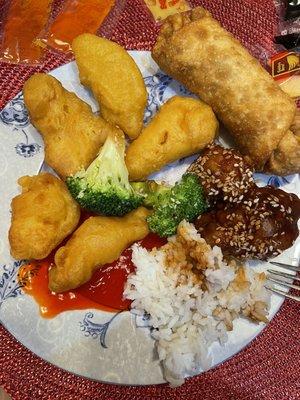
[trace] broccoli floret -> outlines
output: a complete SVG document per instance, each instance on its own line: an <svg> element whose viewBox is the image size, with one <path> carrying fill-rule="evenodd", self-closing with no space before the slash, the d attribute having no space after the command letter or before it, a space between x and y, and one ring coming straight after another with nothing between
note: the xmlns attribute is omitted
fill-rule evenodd
<svg viewBox="0 0 300 400"><path fill-rule="evenodd" d="M125 138L109 135L95 160L90 165L86 170L82 170L74 175L67 178L66 183L70 192L76 201L85 209L98 214L114 216L121 216L138 207L143 202L143 197L134 192L128 180L128 173L124 159L125 149Z"/></svg>
<svg viewBox="0 0 300 400"><path fill-rule="evenodd" d="M206 211L207 207L204 195L203 189L196 175L189 173L185 173L180 182L176 183L174 187L169 187L152 182L140 182L132 184L134 189L144 198L143 204L146 206L152 206L154 210L152 214L147 219L151 231L156 233L162 237L170 236L176 233L177 227L182 220L193 221L199 215Z"/></svg>
<svg viewBox="0 0 300 400"><path fill-rule="evenodd" d="M135 192L143 198L143 206L153 208L163 201L164 197L169 194L172 187L168 185L164 184L160 184L152 180L141 182L132 182L131 184Z"/></svg>

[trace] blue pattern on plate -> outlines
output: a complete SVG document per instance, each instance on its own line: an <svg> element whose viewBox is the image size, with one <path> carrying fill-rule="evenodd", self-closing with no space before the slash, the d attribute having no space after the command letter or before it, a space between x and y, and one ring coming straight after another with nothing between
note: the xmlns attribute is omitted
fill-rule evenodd
<svg viewBox="0 0 300 400"><path fill-rule="evenodd" d="M15 146L16 153L21 156L25 157L25 158L34 156L35 155L40 151L41 147L39 144L35 143L25 144L27 143L20 143Z"/></svg>
<svg viewBox="0 0 300 400"><path fill-rule="evenodd" d="M0 113L0 119L4 124L8 125L12 125L15 127L25 127L30 124L28 112L25 106L23 96L20 92L15 98L8 102L4 109Z"/></svg>
<svg viewBox="0 0 300 400"><path fill-rule="evenodd" d="M144 77L144 81L147 89L148 95L148 99L144 117L144 124L147 124L152 117L156 113L163 102L164 93L167 87L172 80L173 79L168 76L161 73L156 73L155 75L151 76Z"/></svg>
<svg viewBox="0 0 300 400"><path fill-rule="evenodd" d="M144 312L143 316L134 314L135 320L135 326L138 328L150 328L149 323L150 318L150 314Z"/></svg>
<svg viewBox="0 0 300 400"><path fill-rule="evenodd" d="M95 316L92 312L87 312L89 313L86 313L84 318L82 322L79 323L82 331L84 332L86 337L91 337L95 339L99 338L100 344L103 348L107 348L105 341L106 339L106 335L109 327L112 322L121 312L114 314L114 316L107 322L103 324L95 323L90 320Z"/></svg>
<svg viewBox="0 0 300 400"><path fill-rule="evenodd" d="M20 156L27 158L35 155L40 152L41 146L37 143L30 143L28 136L24 128L30 124L29 115L25 105L22 93L20 93L13 99L8 103L0 113L0 119L4 124L13 127L12 132L21 133L24 137L26 141L18 143L15 147L16 153Z"/></svg>
<svg viewBox="0 0 300 400"><path fill-rule="evenodd" d="M144 77L144 81L147 89L148 95L147 107L145 111L144 118L144 124L147 124L154 115L158 110L162 104L166 102L167 99L174 95L174 90L178 96L179 95L185 96L194 97L185 87L174 80L170 77L166 75L161 72L157 72L157 73L151 76Z"/></svg>
<svg viewBox="0 0 300 400"><path fill-rule="evenodd" d="M23 261L16 261L11 265L6 265L2 266L3 273L0 279L0 308L4 301L9 298L16 297L22 294L21 288L23 287L23 284L18 281L18 274L19 268L23 263Z"/></svg>
<svg viewBox="0 0 300 400"><path fill-rule="evenodd" d="M283 177L274 175L272 176L261 173L254 173L254 179L257 185L260 187L268 185L278 188L286 185L289 184L293 181L293 176L291 176Z"/></svg>
<svg viewBox="0 0 300 400"><path fill-rule="evenodd" d="M25 140L25 144L24 142L18 143L15 147L16 153L21 156L26 158L31 157L32 157L41 151L41 146L37 143L29 143L29 139L27 134L25 130L23 129L14 128L13 131L16 131L24 136Z"/></svg>
<svg viewBox="0 0 300 400"><path fill-rule="evenodd" d="M288 179L286 177L274 176L270 176L268 180L267 185L271 185L271 186L279 188L280 187L286 184L288 184L290 183Z"/></svg>

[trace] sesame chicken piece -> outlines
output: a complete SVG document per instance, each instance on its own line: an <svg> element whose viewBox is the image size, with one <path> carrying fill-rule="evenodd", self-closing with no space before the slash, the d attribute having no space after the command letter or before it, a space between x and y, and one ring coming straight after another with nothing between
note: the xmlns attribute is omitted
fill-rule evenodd
<svg viewBox="0 0 300 400"><path fill-rule="evenodd" d="M300 216L300 200L296 195L287 193L277 188L267 186L262 188L255 188L247 193L242 201L238 204L234 204L218 202L213 210L203 214L196 220L195 225L201 235L211 246L215 245L219 246L226 255L233 256L239 259L246 259L253 258L265 260L275 256L291 246L297 237L299 232L297 222Z"/></svg>
<svg viewBox="0 0 300 400"><path fill-rule="evenodd" d="M253 169L248 161L246 157L242 156L237 150L224 148L218 145L213 144L206 147L199 158L189 167L188 171L197 175L204 189L208 201L210 205L214 205L217 201L222 200L232 203L240 203L247 192L255 186L253 178Z"/></svg>

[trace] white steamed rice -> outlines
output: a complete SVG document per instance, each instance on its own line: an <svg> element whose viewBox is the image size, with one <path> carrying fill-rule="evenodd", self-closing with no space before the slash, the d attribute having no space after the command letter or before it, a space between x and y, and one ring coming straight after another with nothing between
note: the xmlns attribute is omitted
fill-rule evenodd
<svg viewBox="0 0 300 400"><path fill-rule="evenodd" d="M222 344L227 341L227 331L232 329L232 320L240 314L256 320L266 321L266 312L269 305L269 295L264 286L265 278L263 274L258 274L245 267L239 269L224 263L221 249L215 246L212 250L200 236L193 225L184 221L180 225L177 235L169 239L169 243L161 248L148 251L136 243L133 247L132 259L137 271L129 276L123 296L133 301L131 307L133 312L138 315L149 314L149 325L153 327L152 335L156 342L157 353L162 365L165 379L173 386L177 386L183 383L186 376L191 376L209 368L211 364L208 349L212 343L218 341ZM201 270L203 282L195 280L195 274L183 268L184 262L180 263L180 258L175 252L174 263L166 262L166 255L176 251L173 246L179 243L188 244L194 249L205 244L207 250L205 254L206 260L206 267Z"/></svg>

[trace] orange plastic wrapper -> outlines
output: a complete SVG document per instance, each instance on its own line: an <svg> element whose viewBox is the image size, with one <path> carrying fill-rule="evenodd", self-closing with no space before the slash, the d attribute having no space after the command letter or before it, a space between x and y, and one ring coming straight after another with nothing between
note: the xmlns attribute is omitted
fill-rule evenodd
<svg viewBox="0 0 300 400"><path fill-rule="evenodd" d="M12 0L4 3L3 7L2 24L0 35L0 60L8 62L17 63L35 64L39 63L43 55L43 50L33 45L33 41L44 27L48 19L51 9L52 0Z"/></svg>
<svg viewBox="0 0 300 400"><path fill-rule="evenodd" d="M186 11L190 9L191 8L186 0L144 0L145 4L152 14L155 20L159 21L164 19L170 15L180 12Z"/></svg>
<svg viewBox="0 0 300 400"><path fill-rule="evenodd" d="M56 18L50 22L43 32L38 37L34 44L44 47L48 46L54 49L63 51L67 53L71 52L71 45L74 38L83 33L96 33L102 23L115 3L115 0L67 0L64 4L63 8Z"/></svg>

